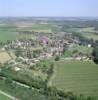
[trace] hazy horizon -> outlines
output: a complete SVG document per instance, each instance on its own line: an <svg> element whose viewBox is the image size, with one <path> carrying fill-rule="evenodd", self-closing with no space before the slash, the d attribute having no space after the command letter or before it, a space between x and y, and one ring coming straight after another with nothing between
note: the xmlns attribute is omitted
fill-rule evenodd
<svg viewBox="0 0 98 100"><path fill-rule="evenodd" d="M42 1L36 0L0 0L0 17L98 17L97 8L98 10L98 0L46 0L48 1L44 0L40 0Z"/></svg>

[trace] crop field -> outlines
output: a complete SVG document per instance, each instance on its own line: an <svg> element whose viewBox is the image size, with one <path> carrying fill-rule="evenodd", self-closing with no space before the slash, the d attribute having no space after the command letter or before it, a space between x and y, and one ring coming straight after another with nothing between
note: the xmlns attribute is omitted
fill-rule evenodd
<svg viewBox="0 0 98 100"><path fill-rule="evenodd" d="M51 29L32 29L32 31L37 32L42 32L47 33L51 33Z"/></svg>
<svg viewBox="0 0 98 100"><path fill-rule="evenodd" d="M90 27L86 28L82 28L78 31L82 33L84 37L91 39L98 40L98 34L94 34L94 33L98 33L98 31L96 31L95 32L94 27Z"/></svg>
<svg viewBox="0 0 98 100"><path fill-rule="evenodd" d="M14 25L19 28L19 27L22 28L23 26L23 28L27 27L31 27L32 26L32 22L23 22L17 21L19 22L15 22Z"/></svg>
<svg viewBox="0 0 98 100"><path fill-rule="evenodd" d="M11 100L11 99L1 94L0 95L0 100Z"/></svg>
<svg viewBox="0 0 98 100"><path fill-rule="evenodd" d="M65 91L65 92L67 91L71 91L77 94L85 94L91 96L98 96L98 76L97 78L98 74L98 65L92 64L91 62L73 61L66 61L68 62L62 61L58 61L60 62L55 62L55 69L53 78L51 78L52 85L58 87L56 88L61 89Z"/></svg>
<svg viewBox="0 0 98 100"><path fill-rule="evenodd" d="M6 42L8 40L15 40L18 34L17 32L4 31L0 31L0 42L3 41L1 42Z"/></svg>
<svg viewBox="0 0 98 100"><path fill-rule="evenodd" d="M98 32L98 31L94 30L94 27L87 27L89 28L85 28L79 29L83 32L93 32L91 33L95 32Z"/></svg>
<svg viewBox="0 0 98 100"><path fill-rule="evenodd" d="M11 58L8 54L7 52L0 52L0 63L3 63L11 59Z"/></svg>
<svg viewBox="0 0 98 100"><path fill-rule="evenodd" d="M53 24L33 24L32 26L32 30L36 32L44 32L49 33L53 31L56 31L59 27Z"/></svg>
<svg viewBox="0 0 98 100"><path fill-rule="evenodd" d="M90 32L84 33L86 32L82 33L84 37L89 38L87 39L91 39L98 40L98 34L94 34Z"/></svg>
<svg viewBox="0 0 98 100"><path fill-rule="evenodd" d="M25 38L23 39L28 38L29 38L33 36L34 35L26 34L20 34L16 32L6 31L0 31L0 42L7 42L7 40L12 40L21 39Z"/></svg>
<svg viewBox="0 0 98 100"><path fill-rule="evenodd" d="M37 29L47 29L52 28L52 25L48 24L32 24L32 28Z"/></svg>
<svg viewBox="0 0 98 100"><path fill-rule="evenodd" d="M31 31L38 32L51 33L54 29L54 31L57 30L57 26L49 24L42 24L28 23L24 23L16 25L16 26L11 23L8 24L10 25L6 24L0 24L0 42L6 42L8 40L15 40L21 38L29 38L32 36L29 34L20 34L17 32L16 31L16 30L25 31Z"/></svg>

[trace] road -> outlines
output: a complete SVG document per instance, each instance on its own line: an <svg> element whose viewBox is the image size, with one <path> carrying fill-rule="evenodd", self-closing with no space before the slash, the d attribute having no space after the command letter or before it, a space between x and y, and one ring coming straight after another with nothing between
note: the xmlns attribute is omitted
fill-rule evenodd
<svg viewBox="0 0 98 100"><path fill-rule="evenodd" d="M19 100L14 97L0 90L0 94L1 94L8 97L13 100Z"/></svg>

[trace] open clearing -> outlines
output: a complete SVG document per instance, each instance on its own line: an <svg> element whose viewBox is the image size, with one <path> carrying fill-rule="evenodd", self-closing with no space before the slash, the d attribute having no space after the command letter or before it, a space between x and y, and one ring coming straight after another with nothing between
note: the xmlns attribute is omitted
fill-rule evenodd
<svg viewBox="0 0 98 100"><path fill-rule="evenodd" d="M89 95L98 96L98 65L92 64L90 63L92 62L72 61L66 61L68 62L62 61L58 61L60 62L55 62L55 68L54 77L50 80L52 81L52 85L57 87L58 88L64 90L66 92L71 91L77 94L84 94Z"/></svg>
<svg viewBox="0 0 98 100"><path fill-rule="evenodd" d="M8 54L7 52L0 52L0 63L3 63L11 59L11 58Z"/></svg>

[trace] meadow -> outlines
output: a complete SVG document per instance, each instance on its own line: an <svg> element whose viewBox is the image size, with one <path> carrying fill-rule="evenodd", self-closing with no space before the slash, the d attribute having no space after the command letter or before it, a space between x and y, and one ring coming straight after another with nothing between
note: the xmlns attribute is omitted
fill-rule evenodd
<svg viewBox="0 0 98 100"><path fill-rule="evenodd" d="M29 38L33 36L33 34L21 34L17 32L13 31L8 31L4 30L6 31L0 31L0 42L6 43L8 39L9 40L13 40L20 39L25 39Z"/></svg>
<svg viewBox="0 0 98 100"><path fill-rule="evenodd" d="M80 53L81 55L81 53L85 55L86 54L87 55L91 55L92 51L92 48L88 48L87 46L82 46L81 44L81 46L77 44L74 44L74 43L70 45L69 49L65 51L64 55L61 56L65 57L78 56Z"/></svg>
<svg viewBox="0 0 98 100"><path fill-rule="evenodd" d="M26 38L30 38L30 37L34 35L32 34L21 34L18 32L17 31L17 30L21 32L22 31L31 31L38 32L51 33L53 31L57 30L57 26L50 24L43 24L29 23L31 25L28 25L28 23L23 23L25 24L18 23L17 25L15 24L10 23L8 24L0 24L0 42L7 42L7 40L14 40L19 39L23 38L21 39Z"/></svg>
<svg viewBox="0 0 98 100"><path fill-rule="evenodd" d="M57 88L66 91L64 92L72 91L74 93L79 94L83 94L91 96L98 96L98 76L97 78L98 74L98 65L92 64L91 63L91 62L74 61L73 61L58 61L60 62L55 62L55 66L53 78L51 78L52 85L57 87Z"/></svg>
<svg viewBox="0 0 98 100"><path fill-rule="evenodd" d="M18 34L17 32L5 31L0 31L0 42L3 41L1 42L6 42L8 40L15 40Z"/></svg>
<svg viewBox="0 0 98 100"><path fill-rule="evenodd" d="M94 32L85 32L83 33L82 33L84 37L88 38L89 39L98 40L98 34L94 34Z"/></svg>
<svg viewBox="0 0 98 100"><path fill-rule="evenodd" d="M32 26L32 30L36 32L42 32L49 33L59 31L59 27L55 24L51 24L47 23L45 24L33 24Z"/></svg>
<svg viewBox="0 0 98 100"><path fill-rule="evenodd" d="M95 32L94 27L90 27L86 28L82 28L78 31L81 32L83 36L89 39L91 39L98 40L98 35L98 31L96 31ZM97 33L97 34L93 34L96 33Z"/></svg>
<svg viewBox="0 0 98 100"><path fill-rule="evenodd" d="M5 96L1 94L0 95L0 100L12 100L6 96Z"/></svg>

